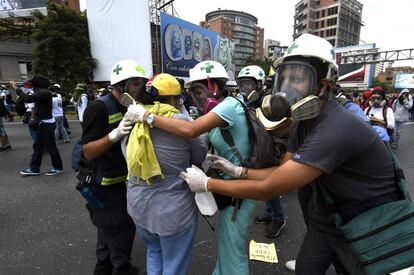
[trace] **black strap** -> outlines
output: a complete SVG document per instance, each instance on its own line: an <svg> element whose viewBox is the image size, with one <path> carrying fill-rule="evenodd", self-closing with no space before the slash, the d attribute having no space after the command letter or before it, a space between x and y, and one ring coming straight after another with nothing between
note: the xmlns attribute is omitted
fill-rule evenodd
<svg viewBox="0 0 414 275"><path fill-rule="evenodd" d="M224 140L229 146L234 155L235 155L241 164L242 165L245 163L239 151L229 130L227 129L220 128L220 131L222 136Z"/></svg>

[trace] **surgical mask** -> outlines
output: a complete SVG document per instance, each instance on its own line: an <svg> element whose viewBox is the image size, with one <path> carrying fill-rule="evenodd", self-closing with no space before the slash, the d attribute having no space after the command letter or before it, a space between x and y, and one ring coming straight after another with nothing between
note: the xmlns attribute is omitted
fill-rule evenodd
<svg viewBox="0 0 414 275"><path fill-rule="evenodd" d="M208 87L203 84L199 83L195 83L191 85L190 90L194 102L197 108L199 114L206 114L212 109L219 103L217 99L215 98L213 93L209 91Z"/></svg>
<svg viewBox="0 0 414 275"><path fill-rule="evenodd" d="M252 103L256 101L260 98L260 92L257 90L256 81L250 78L242 78L237 80L237 82L239 89L241 93L245 99L246 103Z"/></svg>
<svg viewBox="0 0 414 275"><path fill-rule="evenodd" d="M285 117L291 117L292 119L297 121L310 119L316 117L320 111L320 100L318 96L317 85L317 74L315 69L309 64L305 62L293 61L289 62L283 62L275 68L275 80L272 93L272 95L265 96L262 102L262 110L266 117L271 120L276 121L283 119Z"/></svg>

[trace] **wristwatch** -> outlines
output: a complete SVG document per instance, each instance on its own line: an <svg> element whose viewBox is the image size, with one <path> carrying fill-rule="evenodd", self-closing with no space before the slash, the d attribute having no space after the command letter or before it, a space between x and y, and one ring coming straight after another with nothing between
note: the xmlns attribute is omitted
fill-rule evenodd
<svg viewBox="0 0 414 275"><path fill-rule="evenodd" d="M146 119L146 123L152 128L153 127L154 119L154 114L149 114Z"/></svg>

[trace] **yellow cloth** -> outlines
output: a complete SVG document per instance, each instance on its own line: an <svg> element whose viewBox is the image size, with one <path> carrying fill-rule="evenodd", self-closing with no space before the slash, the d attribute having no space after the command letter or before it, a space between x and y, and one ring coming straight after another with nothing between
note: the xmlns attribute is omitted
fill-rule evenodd
<svg viewBox="0 0 414 275"><path fill-rule="evenodd" d="M145 123L136 123L130 134L127 149L127 155L128 177L135 176L139 179L145 180L148 184L150 178L156 176L163 176L160 166L156 157L154 147L150 137L149 126ZM145 105L144 107L150 112L155 115L170 117L180 112L175 108L168 104L164 104L156 101L154 105Z"/></svg>

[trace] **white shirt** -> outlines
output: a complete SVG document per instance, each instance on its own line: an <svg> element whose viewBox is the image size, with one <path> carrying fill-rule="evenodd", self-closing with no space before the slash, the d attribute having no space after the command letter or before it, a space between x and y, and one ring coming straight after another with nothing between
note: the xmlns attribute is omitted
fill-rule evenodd
<svg viewBox="0 0 414 275"><path fill-rule="evenodd" d="M80 122L83 122L83 115L86 108L88 104L88 96L86 94L82 94L78 102L77 108L78 114L78 115Z"/></svg>
<svg viewBox="0 0 414 275"><path fill-rule="evenodd" d="M376 108L372 107L367 107L366 111L365 109L365 114L367 115L368 119L373 115L373 116L382 120L385 120L383 116L383 108L385 107L380 107ZM395 125L394 113L392 109L393 108L386 107L387 109L386 115L387 119L387 126L386 128L390 129L394 129ZM366 112L369 110L369 113Z"/></svg>
<svg viewBox="0 0 414 275"><path fill-rule="evenodd" d="M52 113L53 117L59 117L63 116L62 99L61 95L60 94L56 94L58 95L52 97Z"/></svg>

